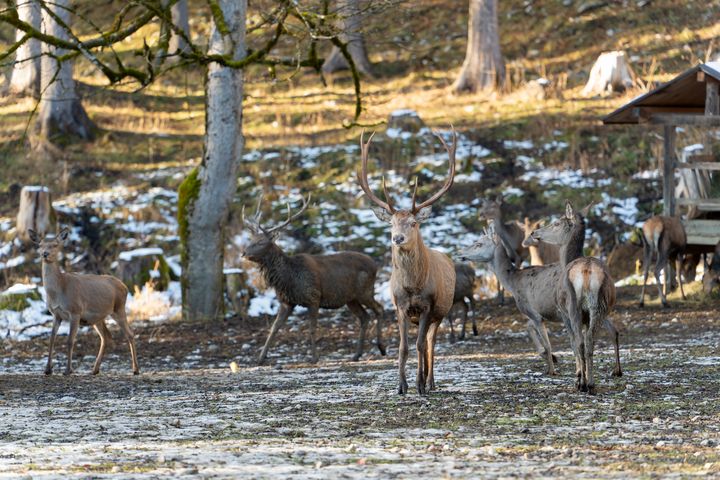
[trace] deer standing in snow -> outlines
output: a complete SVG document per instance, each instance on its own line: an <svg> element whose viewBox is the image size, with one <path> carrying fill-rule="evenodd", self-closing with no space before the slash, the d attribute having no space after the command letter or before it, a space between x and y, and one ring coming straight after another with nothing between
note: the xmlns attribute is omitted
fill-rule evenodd
<svg viewBox="0 0 720 480"><path fill-rule="evenodd" d="M436 134L446 149L449 159L448 178L439 191L420 204L416 202L417 184L416 180L412 198L411 210L398 210L394 208L383 181L383 185L386 201L380 200L370 189L367 176L367 164L372 134L366 144L360 137L361 153L361 171L358 176L358 182L368 198L377 206L372 208L378 219L391 224L392 271L390 282L391 298L396 310L400 335L399 358L399 394L406 394L408 387L405 370L408 353L408 331L410 321L419 325L416 345L418 359L416 385L418 394L425 394L435 388L434 375L434 350L437 330L443 319L448 313L453 303L455 280L455 271L453 263L447 255L424 246L419 225L430 217L432 205L452 187L455 171L455 152L457 144L457 136L453 128L453 144L449 147L440 135Z"/></svg>
<svg viewBox="0 0 720 480"><path fill-rule="evenodd" d="M73 372L72 363L73 351L79 324L91 324L100 337L100 346L92 372L98 375L107 343L111 338L110 333L105 323L106 318L110 316L118 323L125 336L130 348L132 370L135 375L139 373L133 332L128 323L125 310L125 305L128 293L127 287L118 278L107 275L79 274L62 272L58 264L60 250L69 233L68 228L63 228L56 237L43 239L33 230L28 231L30 239L37 245L42 261L42 276L48 308L54 318L45 375L52 374L53 351L58 329L62 321L68 321L70 325L67 347L67 366L63 375L68 375Z"/></svg>
<svg viewBox="0 0 720 480"><path fill-rule="evenodd" d="M289 256L274 242L281 231L308 208L310 196L300 210L291 216L288 204L288 219L271 229L260 226L260 202L254 218L245 218L243 210L243 223L253 235L241 254L258 265L267 283L274 288L281 305L259 358L259 363L263 363L267 357L268 351L279 328L285 323L295 307L299 305L308 308L310 321L310 339L312 350L312 361L317 363L316 332L318 312L320 308L338 309L345 305L360 321L360 330L356 352L352 359L356 361L362 356L367 326L370 320L365 308L372 310L376 318L377 346L383 356L386 349L381 339L383 308L374 298L374 286L378 268L374 260L367 255L355 252L342 252L326 255L300 254Z"/></svg>

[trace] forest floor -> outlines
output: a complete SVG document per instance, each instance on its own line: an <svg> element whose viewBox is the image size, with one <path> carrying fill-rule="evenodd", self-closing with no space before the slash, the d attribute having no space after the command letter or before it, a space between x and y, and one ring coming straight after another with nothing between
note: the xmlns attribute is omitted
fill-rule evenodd
<svg viewBox="0 0 720 480"><path fill-rule="evenodd" d="M598 478L720 476L720 328L716 309L675 301L670 309L636 307L637 286L619 289L619 305L612 318L622 327L621 346L624 377L612 379L613 351L604 331L596 349L598 394L592 397L573 391L573 361L565 337L556 325L551 337L561 360L560 376L546 377L542 361L532 352L523 321L510 300L505 308L484 302L478 309L479 335L451 345L444 327L437 346L437 390L426 397L396 394L396 326L385 324L389 357L381 357L371 344L360 362L350 362L357 326L347 312L321 319L321 363L310 365L303 319L293 318L288 329L281 330L267 367L253 363L266 336L268 319L231 319L211 325L172 323L149 326L135 325L142 374L131 376L128 353L119 333L98 377L89 375L97 343L93 333L80 336L74 377L62 377L62 345L53 376L42 375L47 338L5 343L0 388L0 478L98 478L120 474L137 478L238 478L364 478L413 477L442 478L549 477ZM414 385L414 353L411 349L408 371L410 384Z"/></svg>

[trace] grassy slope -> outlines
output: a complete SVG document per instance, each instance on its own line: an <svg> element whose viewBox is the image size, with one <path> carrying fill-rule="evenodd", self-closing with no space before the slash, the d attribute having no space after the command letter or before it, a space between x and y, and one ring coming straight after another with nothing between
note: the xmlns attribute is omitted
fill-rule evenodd
<svg viewBox="0 0 720 480"><path fill-rule="evenodd" d="M511 138L545 139L558 129L572 148L544 161L566 163L580 167L611 164L616 175L635 171L638 159L651 156L651 141L637 128L603 128L596 119L638 93L606 99L581 99L578 94L593 60L601 51L622 48L636 57L635 68L645 81L662 81L702 59L720 30L718 2L657 0L642 9L632 0L626 8L616 3L577 16L578 0L566 8L561 0L527 2L518 0L500 1L502 46L514 90L524 81L544 75L557 85L566 85L559 95L544 101L528 100L517 92L499 96L476 95L454 96L447 90L458 71L464 54L467 16L467 2L424 0L407 2L368 21L368 43L379 77L363 81L365 111L361 121L368 123L382 122L393 109L413 107L430 126L452 124L472 132L478 139L489 142ZM141 93L130 93L131 86L120 86L111 91L98 87L105 82L87 63L79 62L76 68L86 109L102 131L95 143L71 145L63 154L67 164L28 152L20 142L34 101L9 98L0 99L0 141L5 173L0 179L0 195L13 183L44 182L58 192L95 187L114 180L129 168L147 168L147 164L198 158L202 152L203 116L203 78L200 69L172 73ZM344 130L341 122L351 117L354 101L348 76L340 75L325 88L314 73L279 72L279 77L290 80L270 82L266 70L254 67L248 74L245 127L249 148L276 147L291 144L322 144L357 139L358 129ZM195 16L192 29L201 35L207 35L208 20ZM136 35L118 49L132 50L142 44L142 35ZM7 207L0 207L0 213L11 212L14 199L5 197ZM105 176L82 175L89 170L102 169ZM279 48L292 53L292 45L285 41ZM7 42L13 32L3 31L0 37ZM87 5L83 6L93 15L103 15ZM601 136L601 141L589 142L591 136ZM151 27L142 34L152 35Z"/></svg>

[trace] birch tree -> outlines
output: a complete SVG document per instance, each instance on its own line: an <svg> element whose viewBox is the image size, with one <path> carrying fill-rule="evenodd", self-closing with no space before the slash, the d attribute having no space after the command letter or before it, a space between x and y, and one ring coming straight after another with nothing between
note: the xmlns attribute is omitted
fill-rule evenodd
<svg viewBox="0 0 720 480"><path fill-rule="evenodd" d="M172 6L171 13L172 23L189 38L190 36L190 32L188 6L187 0L180 0ZM178 52L186 53L189 52L189 44L183 37L174 32L172 32L169 45L169 53L174 54Z"/></svg>
<svg viewBox="0 0 720 480"><path fill-rule="evenodd" d="M41 45L40 41L33 38L22 43L16 52L16 57L10 79L9 92L13 94L38 96L40 91ZM40 30L41 14L38 2L34 0L26 0L20 2L17 7L19 19L31 25L36 29ZM18 29L16 33L16 41L21 41L26 33Z"/></svg>
<svg viewBox="0 0 720 480"><path fill-rule="evenodd" d="M465 59L459 75L452 88L457 93L493 90L504 85L505 79L505 71L504 62L501 54L497 14L497 0L470 0L469 9L468 32L468 41Z"/></svg>
<svg viewBox="0 0 720 480"><path fill-rule="evenodd" d="M338 0L338 15L341 19L342 31L339 36L341 41L347 44L347 48L353 61L358 71L363 74L368 76L372 76L372 67L368 58L364 36L362 30L362 20L360 0ZM348 63L340 48L334 45L332 51L323 64L322 69L324 73L332 73L341 70L345 70L350 68Z"/></svg>

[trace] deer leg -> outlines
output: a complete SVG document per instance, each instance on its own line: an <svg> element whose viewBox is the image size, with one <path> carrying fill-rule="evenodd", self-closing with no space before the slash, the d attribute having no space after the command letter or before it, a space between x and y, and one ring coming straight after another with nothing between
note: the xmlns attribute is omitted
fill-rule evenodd
<svg viewBox="0 0 720 480"><path fill-rule="evenodd" d="M532 341L535 346L537 352L540 357L544 359L545 357L545 350L540 339L540 336L535 328L535 324L533 320L528 320L526 325L527 331Z"/></svg>
<svg viewBox="0 0 720 480"><path fill-rule="evenodd" d="M618 377L622 377L623 373L621 368L619 348L619 333L617 329L613 323L607 316L604 320L604 325L609 333L614 345L615 357L615 366L611 376Z"/></svg>
<svg viewBox="0 0 720 480"><path fill-rule="evenodd" d="M450 343L454 344L456 341L454 330L454 321L453 317L454 305L453 306L448 313L447 318L449 326L450 334ZM461 341L464 337L464 323L461 327L461 333L459 337Z"/></svg>
<svg viewBox="0 0 720 480"><path fill-rule="evenodd" d="M643 254L644 252L643 261L643 283L641 291L639 306L644 308L644 302L646 285L649 272L650 264L652 257L652 252L648 245L644 241L644 247Z"/></svg>
<svg viewBox="0 0 720 480"><path fill-rule="evenodd" d="M678 280L679 285L683 301L684 300L686 300L686 296L684 292L681 272L682 270L682 265L684 257L683 255L678 255L676 259L677 280Z"/></svg>
<svg viewBox="0 0 720 480"><path fill-rule="evenodd" d="M440 325L441 321L431 323L428 331L426 356L427 378L426 380L427 390L430 391L435 389L434 374L434 351L437 331Z"/></svg>
<svg viewBox="0 0 720 480"><path fill-rule="evenodd" d="M418 394L423 395L427 394L426 384L427 378L427 366L426 362L427 344L427 338L429 326L429 308L426 308L420 316L418 324L418 334L416 343L417 359L417 367L416 386Z"/></svg>
<svg viewBox="0 0 720 480"><path fill-rule="evenodd" d="M104 320L102 320L97 324L93 325L94 329L100 338L100 344L98 352L96 356L96 360L93 367L92 374L97 375L100 370L100 366L104 355L107 342L106 335L107 329L104 324Z"/></svg>
<svg viewBox="0 0 720 480"><path fill-rule="evenodd" d="M466 324L468 315L468 307L464 299L460 301L460 305L462 309L463 313L462 314L462 327L460 335L460 340L464 340L465 338Z"/></svg>
<svg viewBox="0 0 720 480"><path fill-rule="evenodd" d="M138 375L139 372L134 335L129 325L126 315L124 304L123 307L118 309L112 316L120 327L128 344L131 357L131 367L134 375ZM98 367L99 369L99 362Z"/></svg>
<svg viewBox="0 0 720 480"><path fill-rule="evenodd" d="M77 332L79 327L80 318L76 316L70 316L70 329L67 342L67 364L66 368L63 373L63 375L69 375L73 373L72 365L72 361L74 346L76 339Z"/></svg>
<svg viewBox="0 0 720 480"><path fill-rule="evenodd" d="M399 344L398 358L399 376L399 381L398 394L406 394L408 389L408 384L406 378L406 373L405 368L408 355L408 320L404 312L398 309L397 315L400 341Z"/></svg>
<svg viewBox="0 0 720 480"><path fill-rule="evenodd" d="M498 279L498 290L497 297L498 303L500 306L504 306L505 302L504 292L504 288L503 288Z"/></svg>
<svg viewBox="0 0 720 480"><path fill-rule="evenodd" d="M356 302L350 302L347 306L360 321L360 330L355 354L353 357L353 361L358 361L362 355L363 352L367 325L369 318L366 312L360 304Z"/></svg>
<svg viewBox="0 0 720 480"><path fill-rule="evenodd" d="M57 314L53 314L54 318L52 330L51 334L49 350L47 364L44 372L46 376L52 373L53 354L54 346L58 330L61 323L61 317Z"/></svg>
<svg viewBox="0 0 720 480"><path fill-rule="evenodd" d="M665 289L663 289L663 284L660 279L660 273L668 266L668 262L667 255L662 252L658 252L658 256L654 272L655 277L659 293L663 307L667 308L669 306L666 299L666 292L669 292L669 269L666 270L665 275Z"/></svg>
<svg viewBox="0 0 720 480"><path fill-rule="evenodd" d="M470 308L471 309L470 313L472 320L472 324L473 336L478 336L478 329L476 319L475 302L472 296L469 298Z"/></svg>
<svg viewBox="0 0 720 480"><path fill-rule="evenodd" d="M542 317L536 312L526 305L521 308L518 303L518 307L524 315L530 319L532 327L538 337L537 339L541 345L547 364L547 369L546 373L549 375L555 375L554 362L551 345L550 345L546 330L544 328Z"/></svg>
<svg viewBox="0 0 720 480"><path fill-rule="evenodd" d="M376 338L377 346L382 356L386 356L386 348L382 340L382 331L383 325L384 311L381 305L373 299L369 299L371 300L366 305L375 313L376 319Z"/></svg>
<svg viewBox="0 0 720 480"><path fill-rule="evenodd" d="M594 343L599 324L598 319L598 312L591 311L589 325L585 334L585 344L587 391L590 395L596 395L596 388L594 380L593 364L594 360Z"/></svg>
<svg viewBox="0 0 720 480"><path fill-rule="evenodd" d="M268 350L272 343L274 337L281 325L283 325L287 320L294 307L293 306L282 303L279 308L276 318L271 327L269 334L258 360L258 364L263 364L267 357Z"/></svg>
<svg viewBox="0 0 720 480"><path fill-rule="evenodd" d="M546 354L549 352L550 357L554 366L555 366L559 363L558 359L556 355L552 353L552 348L545 322L541 321L539 325L539 332L543 342L545 345L549 346L549 350Z"/></svg>
<svg viewBox="0 0 720 480"><path fill-rule="evenodd" d="M312 363L317 363L319 359L319 355L317 351L316 340L317 319L318 315L319 307L314 306L309 309L310 329L310 335L312 355Z"/></svg>

